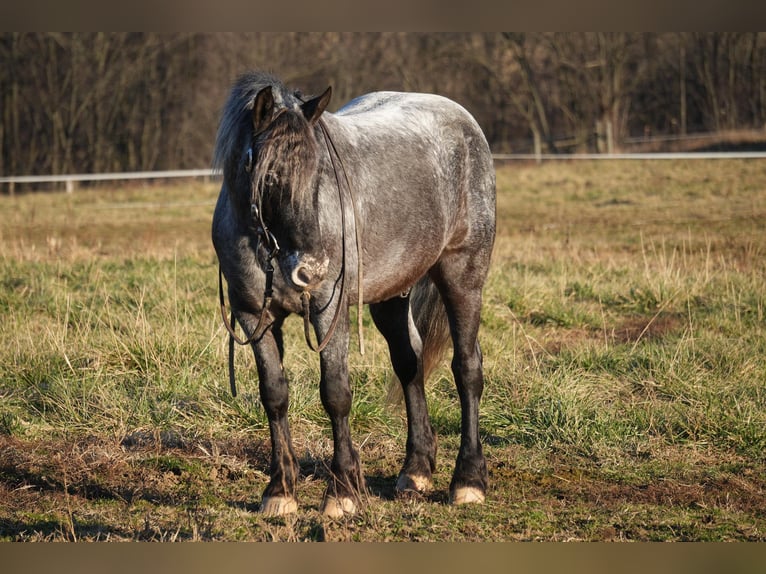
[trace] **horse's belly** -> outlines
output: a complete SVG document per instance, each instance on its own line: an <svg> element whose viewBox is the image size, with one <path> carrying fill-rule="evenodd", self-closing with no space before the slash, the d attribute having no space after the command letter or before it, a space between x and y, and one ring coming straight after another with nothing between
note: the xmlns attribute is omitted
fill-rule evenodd
<svg viewBox="0 0 766 574"><path fill-rule="evenodd" d="M431 258L423 258L414 255L407 257L392 257L383 264L365 263L365 268L369 269L364 276L364 298L366 303L373 303L383 301L407 293L411 288L422 276L426 274L436 260Z"/></svg>

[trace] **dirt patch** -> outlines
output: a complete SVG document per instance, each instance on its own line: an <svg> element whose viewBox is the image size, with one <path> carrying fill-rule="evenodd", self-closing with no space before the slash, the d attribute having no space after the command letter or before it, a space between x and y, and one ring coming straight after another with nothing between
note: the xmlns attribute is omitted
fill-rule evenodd
<svg viewBox="0 0 766 574"><path fill-rule="evenodd" d="M590 470L574 469L569 467L553 468L541 474L518 471L501 463L491 469L491 481L504 489L508 486L509 491L524 491L527 498L554 499L586 504L600 509L624 507L628 505L648 505L662 507L677 507L697 509L721 509L760 516L766 515L766 480L752 468L737 474L723 472L714 478L700 474L696 477L666 477L643 483L628 483L608 480ZM516 487L509 487L511 483L516 483Z"/></svg>
<svg viewBox="0 0 766 574"><path fill-rule="evenodd" d="M734 477L725 477L714 480L704 480L698 483L686 483L673 479L663 479L652 483L637 485L624 485L599 482L576 484L569 490L581 500L598 504L622 505L629 504L647 504L655 506L675 506L705 509L719 508L748 513L763 513L766 509L766 495L762 486L750 480L745 480Z"/></svg>
<svg viewBox="0 0 766 574"><path fill-rule="evenodd" d="M641 340L651 340L660 339L678 330L682 324L682 319L679 315L670 313L661 313L652 317L639 316L626 319L610 330L615 343L628 344L635 343Z"/></svg>
<svg viewBox="0 0 766 574"><path fill-rule="evenodd" d="M138 442L132 440L118 444L90 437L74 441L53 441L27 442L7 437L0 437L0 481L11 491L33 489L43 491L65 492L91 500L102 499L116 500L131 503L141 499L156 502L166 502L173 499L181 483L197 480L225 480L241 476L257 468L265 468L268 464L268 446L236 440L229 442L202 441L194 444L179 442L173 444L182 445L171 449L149 439Z"/></svg>
<svg viewBox="0 0 766 574"><path fill-rule="evenodd" d="M545 467L539 472L519 469L511 460L525 453L513 445L489 458L490 487L487 506L459 511L449 507L447 499L449 473L437 473L435 490L427 496L405 501L393 494L394 475L387 464L371 463L367 470L370 507L352 520L336 525L322 521L318 512L325 481L315 461L302 460L301 510L289 519L263 517L256 512L260 494L267 480L268 445L237 438L224 441L182 441L183 447L165 448L150 441L128 447L91 436L80 439L29 441L0 436L0 537L7 540L228 540L239 530L241 539L348 539L375 540L413 529L413 536L431 540L454 536L457 530L442 527L450 519L470 537L495 537L536 540L580 539L587 540L717 539L762 540L763 521L766 516L766 484L761 466L743 460L736 470L711 470L706 466L649 481L629 483L606 476L596 465L586 463L580 468L554 454L539 462ZM666 529L670 517L684 528L675 533ZM389 526L379 532L381 521Z"/></svg>
<svg viewBox="0 0 766 574"><path fill-rule="evenodd" d="M659 340L675 333L683 327L683 318L677 314L667 313L662 313L653 317L637 316L628 318L613 326L608 326L604 329L584 328L580 327L572 328L551 328L546 330L541 346L548 354L557 355L563 351L581 346L584 342L591 343L604 342L605 338L611 344L621 344L630 345L642 341ZM529 349L522 349L523 353Z"/></svg>

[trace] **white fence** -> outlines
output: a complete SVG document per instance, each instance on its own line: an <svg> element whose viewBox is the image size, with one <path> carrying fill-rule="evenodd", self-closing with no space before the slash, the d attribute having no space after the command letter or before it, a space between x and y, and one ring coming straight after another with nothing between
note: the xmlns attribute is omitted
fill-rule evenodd
<svg viewBox="0 0 766 574"><path fill-rule="evenodd" d="M626 153L604 154L494 154L492 158L496 161L559 161L582 160L697 160L734 159L766 159L766 152L690 152L686 153ZM170 178L199 178L210 179L221 175L211 169L195 169L191 170L156 171L150 172L126 172L91 174L49 175L33 175L0 177L0 184L7 184L9 191L13 192L15 184L36 183L65 183L67 192L72 192L76 182L165 179Z"/></svg>
<svg viewBox="0 0 766 574"><path fill-rule="evenodd" d="M14 184L31 183L65 183L67 192L73 192L75 182L94 181L140 180L175 178L210 178L217 175L212 169L195 169L193 170L180 170L145 172L125 172L90 174L46 175L35 175L0 177L0 184L8 184L12 193Z"/></svg>
<svg viewBox="0 0 766 574"><path fill-rule="evenodd" d="M538 161L549 160L567 161L572 160L683 160L712 159L766 159L766 152L657 152L655 153L642 153L582 154L493 154L493 158L497 161L510 160Z"/></svg>

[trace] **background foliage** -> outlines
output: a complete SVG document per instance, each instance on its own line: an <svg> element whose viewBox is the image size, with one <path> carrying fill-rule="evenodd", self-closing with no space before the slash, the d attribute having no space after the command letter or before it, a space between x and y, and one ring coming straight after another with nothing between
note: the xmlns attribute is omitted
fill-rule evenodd
<svg viewBox="0 0 766 574"><path fill-rule="evenodd" d="M0 175L80 173L208 167L219 111L229 87L236 75L250 68L270 70L304 93L319 93L330 83L334 90L333 110L357 95L373 90L390 89L436 92L458 100L478 118L495 152L542 150L550 152L615 150L635 145L635 140L650 135L681 136L694 133L762 129L766 120L766 33L261 33L241 34L69 33L2 33L0 46Z"/></svg>

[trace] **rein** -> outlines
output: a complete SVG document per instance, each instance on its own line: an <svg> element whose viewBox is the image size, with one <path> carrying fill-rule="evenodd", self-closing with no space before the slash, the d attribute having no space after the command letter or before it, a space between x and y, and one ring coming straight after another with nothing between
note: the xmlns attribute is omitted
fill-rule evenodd
<svg viewBox="0 0 766 574"><path fill-rule="evenodd" d="M364 356L364 346L362 324L363 297L362 236L360 230L360 219L356 200L341 158L330 136L324 121L320 118L319 123L331 161L339 194L339 200L341 215L342 243L341 278L341 287L339 295L339 302L329 329L323 341L315 346L310 337L310 309L309 304L311 295L309 291L304 291L301 296L304 321L304 336L309 348L316 352L321 352L326 346L336 329L346 285L346 240L345 207L341 183L334 156L338 158L351 200L354 217L357 253L358 304L357 323L360 354Z"/></svg>
<svg viewBox="0 0 766 574"><path fill-rule="evenodd" d="M279 246L274 237L264 225L259 230L259 243L262 229L267 241L271 246L265 269L265 280L264 299L261 307L261 311L257 325L252 334L244 339L237 336L235 329L235 316L232 308L230 321L226 316L226 307L223 289L223 275L219 262L219 301L222 320L225 327L229 334L228 349L228 365L229 379L232 396L237 396L234 366L234 343L245 345L260 339L272 324L267 324L269 310L273 297L273 282L274 268L272 261L276 256L279 250ZM250 211L255 215L255 203Z"/></svg>
<svg viewBox="0 0 766 574"><path fill-rule="evenodd" d="M362 238L357 202L342 160L322 118L318 122L329 154L338 189L341 214L342 241L341 282L338 303L330 326L323 340L314 345L310 333L310 304L311 294L307 289L301 293L305 340L310 349L320 353L328 344L337 327L346 287L346 226L344 198L337 165L335 160L337 156L351 200L354 216L357 256L358 302L357 325L360 354L364 355L363 325L362 316L363 303ZM261 194L257 192L254 178L251 178L251 215L254 221L259 243L262 239L269 250L265 268L266 282L262 307L257 326L249 337L241 338L235 333L235 315L232 308L231 318L227 320L226 307L223 289L223 275L219 262L219 300L222 320L229 335L228 348L228 365L229 379L232 396L237 396L234 366L234 343L244 346L260 339L271 326L268 322L269 309L273 298L273 283L274 267L272 262L280 250L277 240L269 230L261 214ZM252 172L254 161L251 148L248 152L247 171Z"/></svg>

